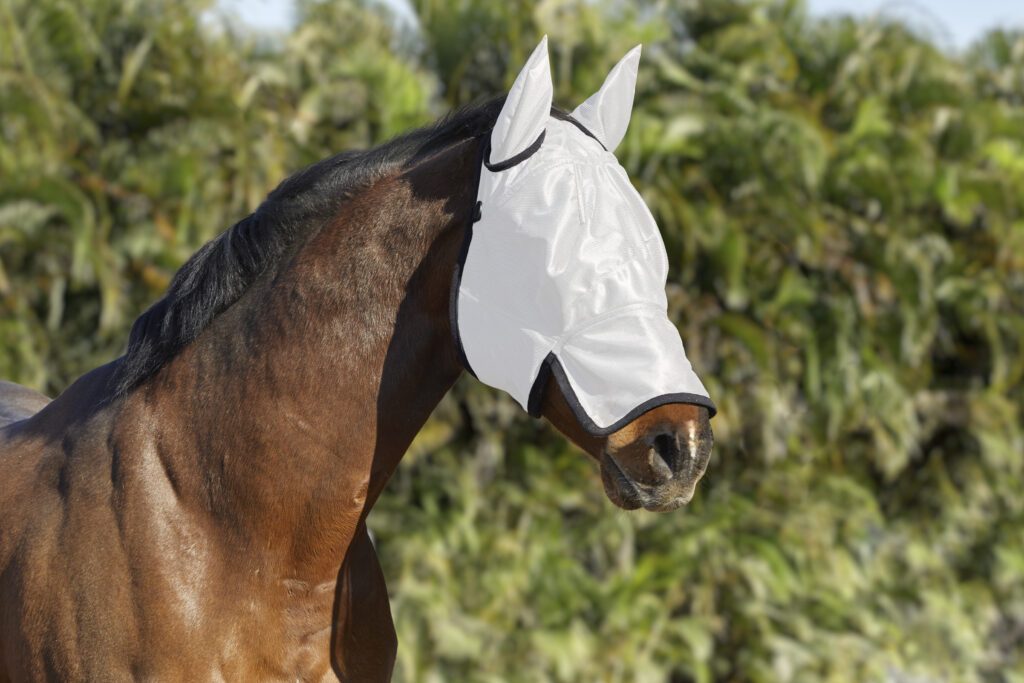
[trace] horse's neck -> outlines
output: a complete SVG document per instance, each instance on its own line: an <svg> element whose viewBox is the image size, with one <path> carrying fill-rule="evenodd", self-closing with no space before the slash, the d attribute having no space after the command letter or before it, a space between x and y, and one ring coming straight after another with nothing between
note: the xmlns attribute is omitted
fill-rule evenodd
<svg viewBox="0 0 1024 683"><path fill-rule="evenodd" d="M192 488L195 504L232 524L231 532L243 543L276 550L290 571L336 568L354 534L417 432L460 372L448 324L449 284L472 202L474 144L469 141L399 176L383 179L349 202L337 218L306 241L272 277L257 283L174 360L136 392L137 401L154 413L163 444L159 451L170 476Z"/></svg>

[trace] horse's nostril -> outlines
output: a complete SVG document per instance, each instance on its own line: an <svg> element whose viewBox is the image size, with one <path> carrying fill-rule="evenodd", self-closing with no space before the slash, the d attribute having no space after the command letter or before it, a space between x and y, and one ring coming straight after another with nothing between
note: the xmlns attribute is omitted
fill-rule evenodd
<svg viewBox="0 0 1024 683"><path fill-rule="evenodd" d="M662 432L650 439L651 449L649 455L649 463L653 471L661 477L665 479L671 478L676 470L678 463L679 450L678 441L674 433Z"/></svg>
<svg viewBox="0 0 1024 683"><path fill-rule="evenodd" d="M653 439L653 445L661 452L665 452L675 446L675 437L672 433L663 432L656 435Z"/></svg>

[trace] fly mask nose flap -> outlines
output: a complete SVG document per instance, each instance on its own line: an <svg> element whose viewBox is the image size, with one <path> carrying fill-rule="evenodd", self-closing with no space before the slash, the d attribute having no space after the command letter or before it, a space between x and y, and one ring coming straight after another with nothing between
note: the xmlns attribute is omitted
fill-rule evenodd
<svg viewBox="0 0 1024 683"><path fill-rule="evenodd" d="M624 135L632 102L639 48L633 50L612 70L601 89L576 111L586 122L550 115L551 85L545 38L517 78L495 126L480 174L477 196L478 219L469 229L452 288L452 327L465 364L481 381L508 392L535 416L546 381L553 376L583 427L596 436L613 433L649 409L668 403L692 403L716 409L687 358L677 329L668 318L665 292L668 264L664 244L652 215L611 151Z"/></svg>

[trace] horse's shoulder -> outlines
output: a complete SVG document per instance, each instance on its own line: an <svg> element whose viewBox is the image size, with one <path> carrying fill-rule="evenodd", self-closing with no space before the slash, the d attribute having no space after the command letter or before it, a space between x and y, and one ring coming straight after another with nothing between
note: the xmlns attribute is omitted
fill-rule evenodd
<svg viewBox="0 0 1024 683"><path fill-rule="evenodd" d="M69 474L69 463L76 461L86 465L97 458L88 458L95 450L94 439L81 438L80 434L89 432L90 406L94 404L88 391L81 390L89 385L81 379L53 401L39 393L14 383L0 380L0 515L35 516L58 509L64 500L64 492Z"/></svg>
<svg viewBox="0 0 1024 683"><path fill-rule="evenodd" d="M44 440L34 436L30 428L33 419L49 402L48 398L29 389L10 382L0 381L0 519L4 520L0 527L0 571L4 571L30 519L39 512L51 508L47 501L40 501L40 489L39 464L52 456L51 449Z"/></svg>
<svg viewBox="0 0 1024 683"><path fill-rule="evenodd" d="M12 496L19 495L24 488L44 449L37 439L32 439L25 428L32 418L51 402L47 397L26 387L0 379L0 517L11 514L9 510L4 509Z"/></svg>
<svg viewBox="0 0 1024 683"><path fill-rule="evenodd" d="M96 406L99 400L88 375L52 401L30 390L5 382L0 385L0 401L5 415L14 415L17 419L0 426L0 520L0 571L10 562L41 562L59 552L79 552L110 531L109 515L104 512L110 505L109 445L107 439L110 419L108 414Z"/></svg>

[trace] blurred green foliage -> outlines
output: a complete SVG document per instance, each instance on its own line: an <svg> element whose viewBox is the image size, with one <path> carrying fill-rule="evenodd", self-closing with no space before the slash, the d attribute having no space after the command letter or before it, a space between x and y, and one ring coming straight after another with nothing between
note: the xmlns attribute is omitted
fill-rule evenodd
<svg viewBox="0 0 1024 683"><path fill-rule="evenodd" d="M270 38L211 27L202 0L5 0L0 13L0 376L54 394L83 372L120 354L133 318L160 295L174 271L198 246L251 210L288 172L344 148L369 146L472 99L503 92L542 33L550 34L557 101L570 109L595 90L614 61L638 41L646 44L633 122L618 154L658 218L672 259L669 302L692 360L719 406L714 459L690 507L668 515L622 513L605 501L595 467L547 426L529 419L506 397L464 377L426 425L370 519L391 590L400 643L396 681L853 681L1024 681L1024 35L995 30L962 56L942 52L929 39L898 23L809 18L800 1L413 0L418 24L404 27L379 3L301 0L296 26Z"/></svg>

